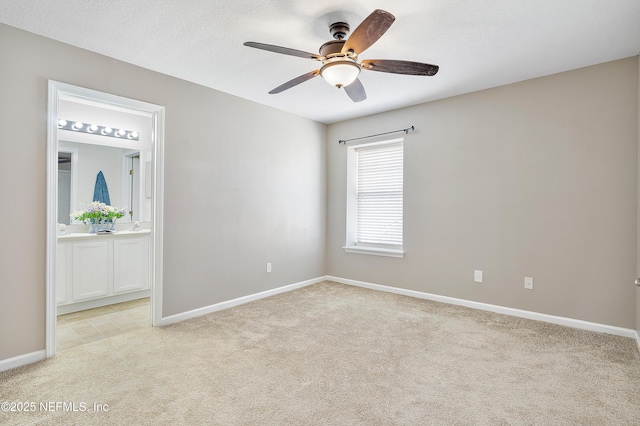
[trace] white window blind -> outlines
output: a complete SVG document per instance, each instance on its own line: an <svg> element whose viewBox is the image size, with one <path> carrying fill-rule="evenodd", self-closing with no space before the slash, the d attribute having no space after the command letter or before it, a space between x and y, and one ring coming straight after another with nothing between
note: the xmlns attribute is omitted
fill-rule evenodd
<svg viewBox="0 0 640 426"><path fill-rule="evenodd" d="M356 214L357 218L356 245L363 246L397 248L402 248L403 240L403 142L395 142L388 144L361 147L355 149L357 157Z"/></svg>

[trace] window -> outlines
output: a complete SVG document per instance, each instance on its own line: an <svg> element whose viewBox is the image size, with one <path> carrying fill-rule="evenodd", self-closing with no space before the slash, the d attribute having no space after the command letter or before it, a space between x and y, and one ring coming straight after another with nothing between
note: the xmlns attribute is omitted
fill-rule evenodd
<svg viewBox="0 0 640 426"><path fill-rule="evenodd" d="M359 253L399 257L403 257L403 139L394 140L348 147L347 212L347 235L345 251Z"/></svg>

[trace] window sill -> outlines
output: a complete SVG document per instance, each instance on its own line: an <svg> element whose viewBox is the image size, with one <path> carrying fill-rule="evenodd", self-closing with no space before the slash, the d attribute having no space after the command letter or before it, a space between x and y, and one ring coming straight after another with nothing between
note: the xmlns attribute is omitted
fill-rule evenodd
<svg viewBox="0 0 640 426"><path fill-rule="evenodd" d="M345 252L350 253L373 255L390 257L403 258L404 256L404 251L401 249L380 248L374 247L352 246L345 246L343 248Z"/></svg>

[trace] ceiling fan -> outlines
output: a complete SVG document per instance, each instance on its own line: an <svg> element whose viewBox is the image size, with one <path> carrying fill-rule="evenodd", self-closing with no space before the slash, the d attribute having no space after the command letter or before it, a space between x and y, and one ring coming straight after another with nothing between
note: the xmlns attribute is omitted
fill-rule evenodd
<svg viewBox="0 0 640 426"><path fill-rule="evenodd" d="M344 87L345 91L352 101L359 102L366 99L366 93L364 87L358 77L361 70L367 70L399 74L425 76L434 76L440 68L436 65L408 61L373 59L358 61L358 55L375 43L389 28L396 18L392 14L383 10L376 9L353 31L349 38L344 40L350 29L348 23L340 22L332 24L329 29L335 40L331 40L323 44L319 50L319 55L294 49L256 42L244 42L245 46L298 57L321 61L323 65L318 69L295 78L271 90L268 94L277 94L320 75L330 84L339 88Z"/></svg>

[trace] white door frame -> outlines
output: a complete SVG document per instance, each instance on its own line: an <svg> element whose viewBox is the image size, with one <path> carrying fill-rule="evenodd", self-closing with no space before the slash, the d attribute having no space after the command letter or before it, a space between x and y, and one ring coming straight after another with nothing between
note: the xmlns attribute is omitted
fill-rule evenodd
<svg viewBox="0 0 640 426"><path fill-rule="evenodd" d="M152 171L151 254L150 258L151 268L150 284L151 290L151 326L161 325L162 319L163 236L164 152L164 107L55 81L49 79L48 86L47 179L46 263L46 319L45 346L46 358L56 355L56 318L57 314L56 289L57 211L58 116L58 108L60 97L96 102L113 107L121 107L148 113L152 119Z"/></svg>

